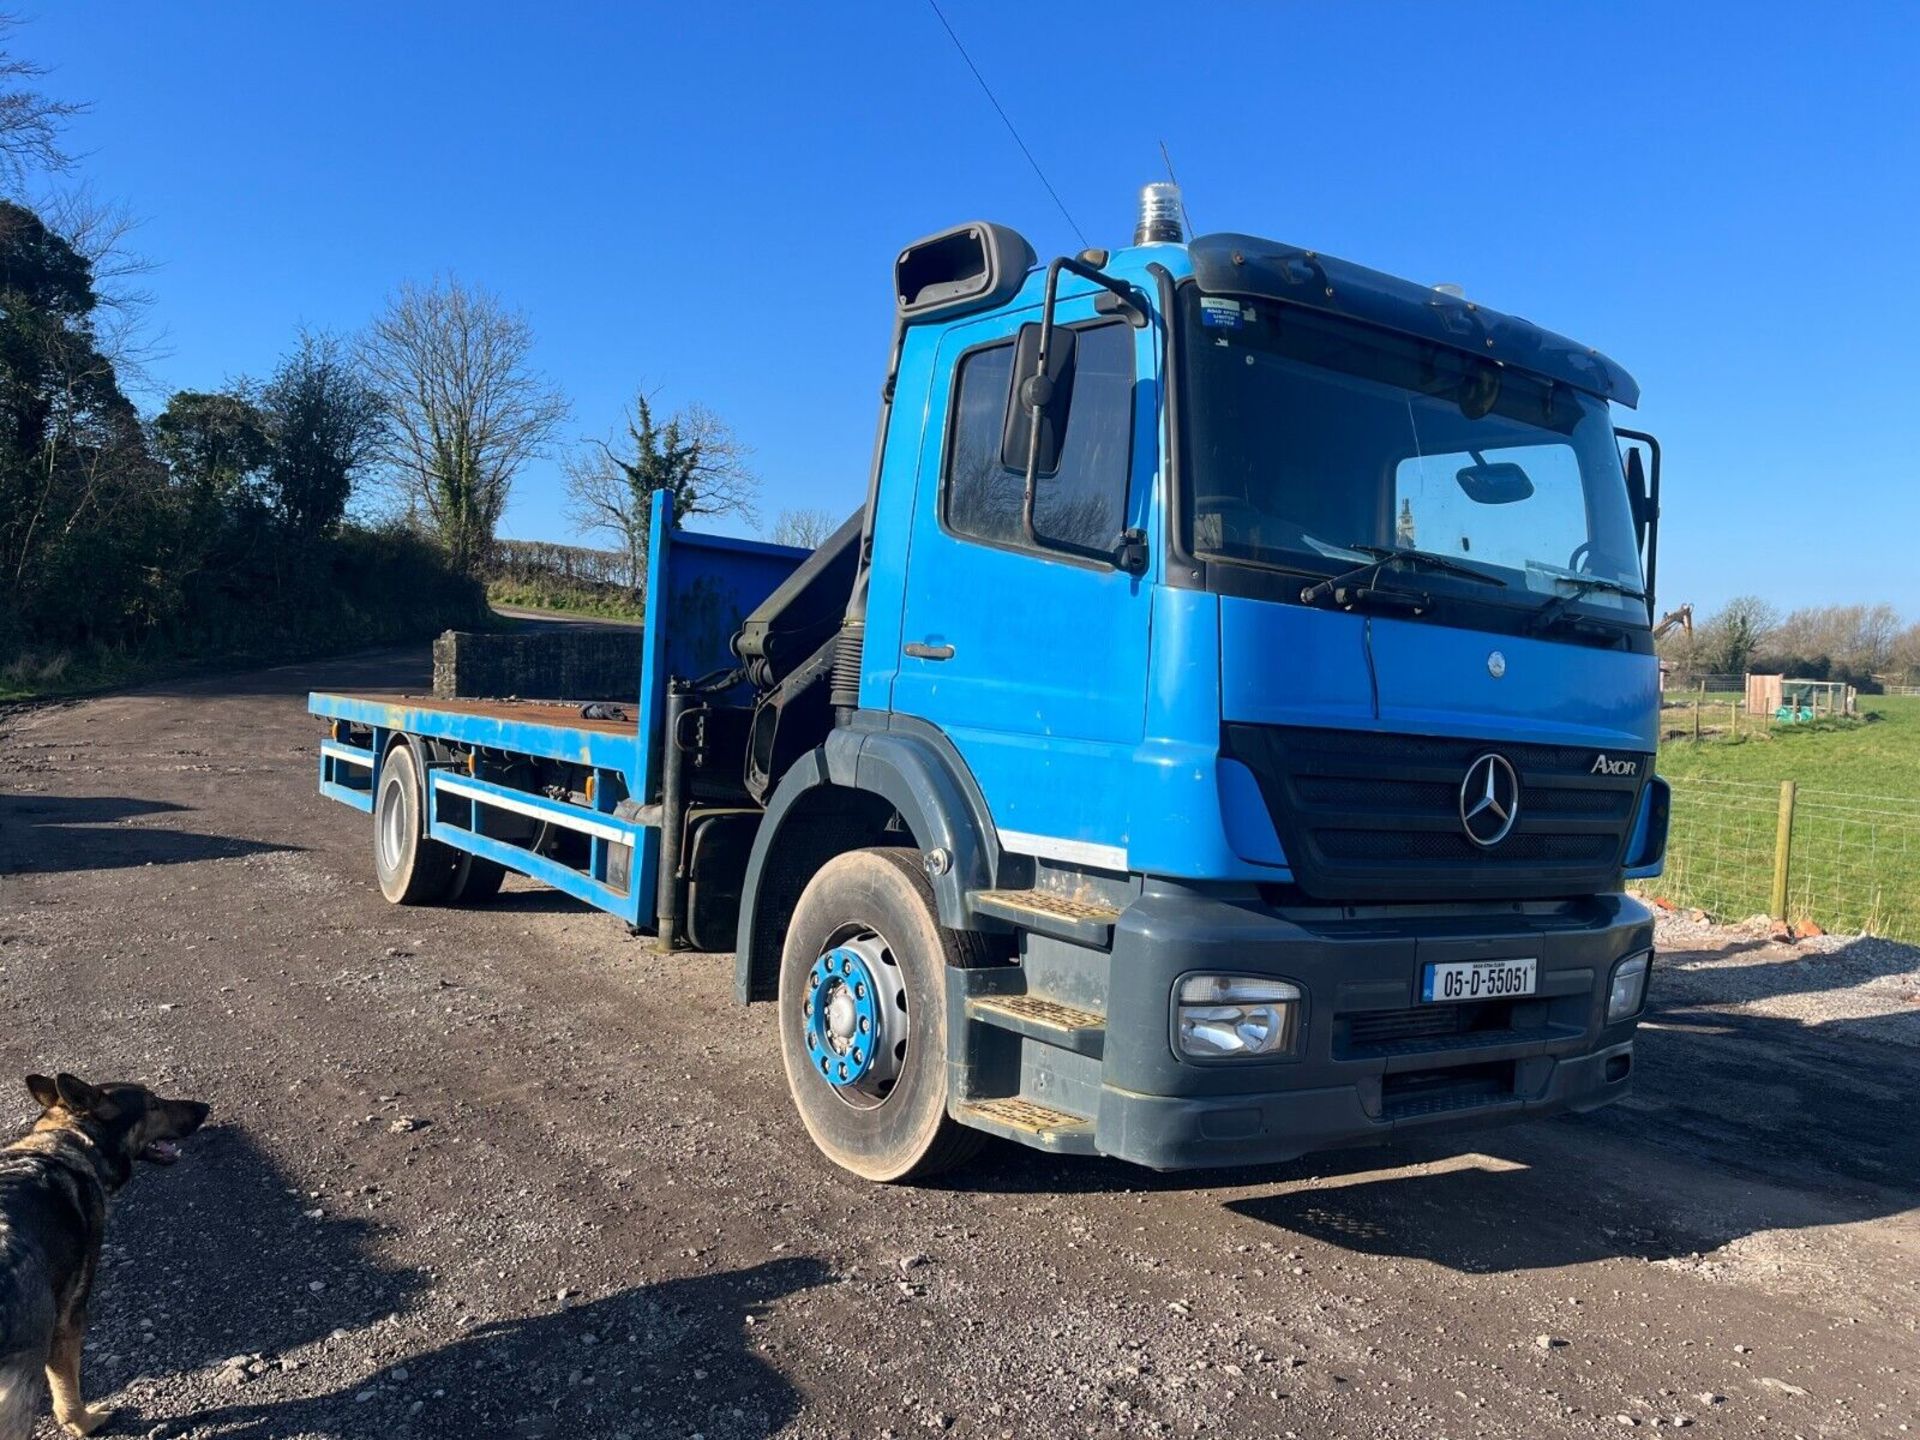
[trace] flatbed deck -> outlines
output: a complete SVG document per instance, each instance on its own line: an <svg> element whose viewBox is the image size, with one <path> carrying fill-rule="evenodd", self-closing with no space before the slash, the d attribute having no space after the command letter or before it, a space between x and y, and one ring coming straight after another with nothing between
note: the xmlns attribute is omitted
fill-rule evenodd
<svg viewBox="0 0 1920 1440"><path fill-rule="evenodd" d="M554 701L511 698L453 698L413 695L400 692L355 692L339 694L332 698L375 705L396 706L426 712L476 717L506 722L551 725L629 735L637 733L637 722L632 701ZM625 713L626 719L592 719L582 716L582 707L591 704L607 705Z"/></svg>
<svg viewBox="0 0 1920 1440"><path fill-rule="evenodd" d="M738 663L731 641L747 618L811 553L795 547L681 531L662 495L654 497L648 556L649 617L633 694L600 701L622 717L590 720L580 712L593 698L562 702L509 698L449 698L388 692L313 693L309 712L329 723L317 757L319 793L365 813L375 812L385 761L397 739L419 742L418 812L427 838L542 881L643 928L655 927L659 881L662 736L668 678L725 674ZM555 832L571 832L585 844L547 844ZM529 841L530 820L545 839Z"/></svg>
<svg viewBox="0 0 1920 1440"><path fill-rule="evenodd" d="M309 709L316 715L354 725L444 739L473 746L577 763L634 774L639 728L632 703L617 702L629 717L623 720L583 718L580 704L507 699L453 699L385 693L312 694Z"/></svg>

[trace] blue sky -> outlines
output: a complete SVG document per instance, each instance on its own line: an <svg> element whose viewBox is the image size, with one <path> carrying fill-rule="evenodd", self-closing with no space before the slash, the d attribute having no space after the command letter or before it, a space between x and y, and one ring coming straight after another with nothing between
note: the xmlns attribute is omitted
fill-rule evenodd
<svg viewBox="0 0 1920 1440"><path fill-rule="evenodd" d="M1606 349L1638 376L1646 396L1639 418L1668 448L1662 601L1706 607L1751 590L1783 605L1884 598L1920 619L1920 359L1920 6L1217 4L1190 10L1122 3L1049 15L1029 2L942 0L948 16L1093 244L1125 244L1137 185L1161 177L1158 142L1169 145L1198 227L1264 233L1422 280L1461 282L1470 295ZM74 133L93 187L139 212L170 354L156 369L167 389L268 370L299 324L354 330L398 281L449 271L497 290L531 317L542 367L573 399L569 439L605 431L641 381L721 410L756 449L767 517L794 505L851 510L862 492L889 326L889 263L902 241L967 218L1013 223L1045 254L1079 247L921 0L851 5L505 5L468 3L60 5L31 18L13 44L56 70L48 88L94 105ZM555 463L522 474L503 533L569 539Z"/></svg>

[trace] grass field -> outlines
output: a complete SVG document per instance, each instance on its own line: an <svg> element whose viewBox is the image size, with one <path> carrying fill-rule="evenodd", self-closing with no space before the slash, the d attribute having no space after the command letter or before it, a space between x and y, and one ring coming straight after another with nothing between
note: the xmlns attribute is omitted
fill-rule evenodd
<svg viewBox="0 0 1920 1440"><path fill-rule="evenodd" d="M1858 722L1756 728L1732 737L1721 698L1708 697L1701 723L1717 716L1718 729L1697 744L1685 738L1664 741L1657 768L1674 785L1674 814L1667 873L1648 888L1683 905L1697 906L1721 918L1741 918L1769 909L1781 780L1798 782L1788 886L1789 914L1837 931L1862 930L1920 941L1920 697L1860 697ZM1692 714L1682 704L1663 713L1663 733L1690 732Z"/></svg>

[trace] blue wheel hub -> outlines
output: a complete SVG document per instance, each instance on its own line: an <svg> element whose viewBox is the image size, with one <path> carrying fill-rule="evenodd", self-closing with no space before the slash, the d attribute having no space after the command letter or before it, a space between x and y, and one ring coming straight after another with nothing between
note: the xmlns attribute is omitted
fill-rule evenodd
<svg viewBox="0 0 1920 1440"><path fill-rule="evenodd" d="M884 1041L880 991L867 958L849 945L835 947L815 961L808 974L804 1011L806 1043L810 1060L817 1073L837 1090L858 1085L872 1072Z"/></svg>

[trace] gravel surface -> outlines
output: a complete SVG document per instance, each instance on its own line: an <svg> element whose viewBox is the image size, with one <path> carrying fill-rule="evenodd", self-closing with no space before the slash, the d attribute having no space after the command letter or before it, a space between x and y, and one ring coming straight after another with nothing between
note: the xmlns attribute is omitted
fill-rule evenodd
<svg viewBox="0 0 1920 1440"><path fill-rule="evenodd" d="M519 882L486 910L396 911L373 888L368 821L314 795L316 727L303 712L307 688L422 687L425 661L393 654L206 680L0 717L0 1070L68 1068L93 1078L136 1078L213 1103L216 1118L177 1168L142 1174L116 1207L86 1358L88 1395L123 1407L113 1434L190 1437L1192 1436L1345 1437L1593 1435L1675 1427L1720 1436L1893 1436L1920 1426L1920 1138L1910 1117L1920 1078L1914 951L1834 938L1795 947L1670 917L1631 1099L1605 1112L1253 1172L1169 1176L994 1147L961 1178L920 1190L867 1188L821 1163L788 1108L768 1009L734 1007L726 958L660 954L611 919ZM23 1089L0 1120L27 1118Z"/></svg>

